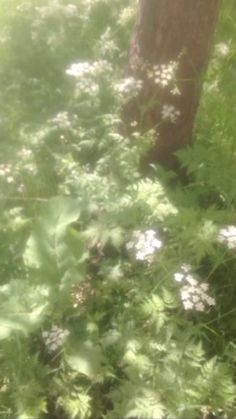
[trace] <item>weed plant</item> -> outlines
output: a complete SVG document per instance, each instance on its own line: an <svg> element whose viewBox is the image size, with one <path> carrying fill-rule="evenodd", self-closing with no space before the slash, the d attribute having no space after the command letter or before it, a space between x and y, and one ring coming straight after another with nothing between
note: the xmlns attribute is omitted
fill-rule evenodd
<svg viewBox="0 0 236 419"><path fill-rule="evenodd" d="M183 186L174 174L153 166L148 177L140 175L139 162L153 143L153 132L140 135L137 125L138 121L132 121L132 133L128 136L122 134L121 108L143 87L141 81L125 77L129 38L134 20L136 2L121 0L74 0L73 4L66 0L2 0L0 14L0 55L1 59L0 122L0 237L0 353L1 365L0 388L0 416L5 419L54 419L107 419L126 418L149 419L236 418L235 381L236 338L235 278L236 272L236 150L234 110L236 95L233 89L236 81L235 14L234 0L228 1L223 5L208 73L204 82L202 99L196 123L194 145L178 153L181 164L189 175L189 183ZM165 106L162 117L174 124L178 111ZM165 77L153 69L159 84L173 71L164 63Z"/></svg>

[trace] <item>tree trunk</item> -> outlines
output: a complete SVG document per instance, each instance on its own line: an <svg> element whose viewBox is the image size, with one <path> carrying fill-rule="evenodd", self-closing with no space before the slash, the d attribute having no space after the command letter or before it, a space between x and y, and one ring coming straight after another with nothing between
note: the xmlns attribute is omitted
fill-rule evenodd
<svg viewBox="0 0 236 419"><path fill-rule="evenodd" d="M140 130L145 131L154 127L157 133L155 145L145 163L154 162L161 163L164 167L176 169L177 161L174 153L191 142L194 120L199 102L201 92L202 78L207 65L213 34L218 12L220 0L139 0L138 13L135 28L131 40L129 55L129 74L143 80L143 88L137 99L129 103L125 109L124 116L125 121L129 126L133 120L137 120ZM170 76L176 79L171 81L165 79L165 74L170 80ZM156 65L154 77L151 70ZM177 66L170 64L172 62L177 62ZM171 72L175 67L175 76ZM169 67L169 73L164 71Z"/></svg>

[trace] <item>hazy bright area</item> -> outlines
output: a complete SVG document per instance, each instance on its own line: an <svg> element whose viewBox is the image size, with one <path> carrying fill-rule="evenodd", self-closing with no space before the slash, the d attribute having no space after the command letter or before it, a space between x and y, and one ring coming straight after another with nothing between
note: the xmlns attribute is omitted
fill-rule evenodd
<svg viewBox="0 0 236 419"><path fill-rule="evenodd" d="M183 186L176 174L154 165L147 176L141 175L139 168L140 159L152 145L152 132L141 134L136 127L137 121L132 121L132 134L125 136L122 130L122 107L142 89L140 81L125 75L129 43L137 6L133 0L39 0L0 0L0 236L0 417L4 419L220 419L236 418L236 150L236 0L225 0L222 5L209 66L203 86L201 105L196 120L194 144L177 154L188 175L188 181ZM165 108L162 115L174 123L178 115Z"/></svg>

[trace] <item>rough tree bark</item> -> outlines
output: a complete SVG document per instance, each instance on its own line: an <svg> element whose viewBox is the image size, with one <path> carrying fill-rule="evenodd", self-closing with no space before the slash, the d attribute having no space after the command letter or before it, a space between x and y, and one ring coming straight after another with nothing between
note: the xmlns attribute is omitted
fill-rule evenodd
<svg viewBox="0 0 236 419"><path fill-rule="evenodd" d="M143 88L138 98L127 105L124 118L128 124L135 119L140 121L140 106L144 109L147 104L154 103L142 115L142 125L141 129L145 130L158 126L158 135L153 149L147 158L146 163L157 162L168 168L176 169L177 162L174 153L191 142L194 121L201 93L202 79L208 61L220 0L139 0L138 11L135 28L131 39L129 55L129 74L143 80ZM145 72L147 62L152 66L166 64L172 61L178 61L177 77L180 95L173 95L167 87L152 83ZM181 113L174 124L161 118L164 104L173 106Z"/></svg>

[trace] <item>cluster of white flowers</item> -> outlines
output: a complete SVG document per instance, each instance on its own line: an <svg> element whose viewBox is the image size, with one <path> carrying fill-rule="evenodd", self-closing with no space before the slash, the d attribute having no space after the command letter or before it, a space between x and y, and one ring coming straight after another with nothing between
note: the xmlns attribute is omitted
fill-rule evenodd
<svg viewBox="0 0 236 419"><path fill-rule="evenodd" d="M178 67L178 63L174 61L171 61L167 64L162 64L153 66L151 70L148 71L148 77L154 80L155 84L157 84L163 87L166 87L170 85L176 78L176 72Z"/></svg>
<svg viewBox="0 0 236 419"><path fill-rule="evenodd" d="M204 311L208 308L215 305L215 299L207 294L208 289L209 291L209 285L204 282L199 282L191 273L191 266L185 264L181 266L180 272L174 274L174 279L182 285L180 292L183 305L185 310L189 310Z"/></svg>
<svg viewBox="0 0 236 419"><path fill-rule="evenodd" d="M109 74L112 70L112 66L108 61L104 60L100 60L93 62L80 62L72 64L66 71L66 75L67 74L76 78L76 82L75 95L78 96L82 93L83 94L88 94L93 96L98 94L99 90L99 85L97 81L101 76Z"/></svg>
<svg viewBox="0 0 236 419"><path fill-rule="evenodd" d="M228 55L230 52L230 48L228 44L222 42L222 43L217 44L215 48L217 55L224 57Z"/></svg>
<svg viewBox="0 0 236 419"><path fill-rule="evenodd" d="M152 230L148 230L144 232L138 231L133 232L134 240L128 243L127 244L127 249L130 250L134 251L135 253L136 260L145 261L150 261L155 252L161 248L162 246L162 241L157 238L157 234L156 231Z"/></svg>
<svg viewBox="0 0 236 419"><path fill-rule="evenodd" d="M81 78L90 76L96 76L96 77L104 73L104 72L111 71L112 69L111 65L108 61L104 60L97 60L99 61L91 62L80 62L71 64L71 66L66 70L66 74L77 78Z"/></svg>
<svg viewBox="0 0 236 419"><path fill-rule="evenodd" d="M176 86L174 86L172 90L171 89L170 93L175 96L180 95L181 95L181 93L180 89Z"/></svg>
<svg viewBox="0 0 236 419"><path fill-rule="evenodd" d="M87 94L92 96L96 96L98 94L99 90L99 84L90 79L84 79L86 78L78 80L77 81L76 83L75 94L77 98L81 93L83 94Z"/></svg>
<svg viewBox="0 0 236 419"><path fill-rule="evenodd" d="M232 225L229 225L219 230L218 236L217 238L220 243L225 243L229 249L236 249L236 226Z"/></svg>
<svg viewBox="0 0 236 419"><path fill-rule="evenodd" d="M135 11L133 7L129 6L123 9L122 10L120 14L119 19L118 21L121 26L125 25L134 17Z"/></svg>
<svg viewBox="0 0 236 419"><path fill-rule="evenodd" d="M72 17L78 13L77 5L73 4L69 4L63 5L57 0L52 0L49 6L40 6L35 8L37 12L41 19L46 19L56 14L54 13L56 12L60 12L63 14L67 17Z"/></svg>
<svg viewBox="0 0 236 419"><path fill-rule="evenodd" d="M108 57L108 56L112 57L116 51L119 51L119 48L116 43L114 39L113 33L111 29L111 27L108 27L103 34L102 34L98 43L98 47L99 53L101 57Z"/></svg>
<svg viewBox="0 0 236 419"><path fill-rule="evenodd" d="M176 109L173 105L163 105L161 113L163 121L164 120L170 121L171 123L175 123L180 115L180 111Z"/></svg>
<svg viewBox="0 0 236 419"><path fill-rule="evenodd" d="M53 352L61 348L66 341L70 333L67 329L63 329L55 325L52 327L50 331L44 331L42 334L45 344L49 352Z"/></svg>
<svg viewBox="0 0 236 419"><path fill-rule="evenodd" d="M134 77L128 77L121 80L117 83L115 84L114 88L116 93L120 95L127 95L136 96L142 88L143 84L142 80L135 79Z"/></svg>
<svg viewBox="0 0 236 419"><path fill-rule="evenodd" d="M70 116L68 112L60 112L50 121L59 127L60 128L64 129L71 128L72 122Z"/></svg>
<svg viewBox="0 0 236 419"><path fill-rule="evenodd" d="M10 184L14 182L14 177L12 175L12 168L11 164L0 164L0 177L4 178L5 181Z"/></svg>
<svg viewBox="0 0 236 419"><path fill-rule="evenodd" d="M18 152L18 156L23 159L27 159L32 156L32 150L25 147L24 147Z"/></svg>

